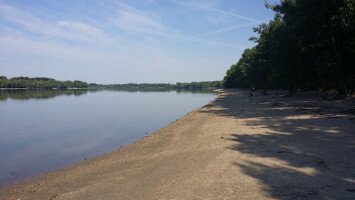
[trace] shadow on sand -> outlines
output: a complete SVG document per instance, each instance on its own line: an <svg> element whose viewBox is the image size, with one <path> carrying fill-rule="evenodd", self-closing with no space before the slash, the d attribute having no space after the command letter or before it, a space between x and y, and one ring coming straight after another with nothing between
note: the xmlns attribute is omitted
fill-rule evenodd
<svg viewBox="0 0 355 200"><path fill-rule="evenodd" d="M317 97L308 97L302 96L287 98L280 95L273 95L248 97L247 93L242 91L236 91L225 94L224 99L218 98L210 107L215 106L219 109L205 111L213 114L241 119L245 119L245 125L261 128L268 131L263 133L247 134L234 132L226 139L233 141L233 145L228 148L232 150L253 157L273 159L282 164L255 162L251 159L247 161L240 161L236 160L233 164L241 169L243 173L256 179L262 184L265 191L272 197L278 199L355 199L355 151L354 100L327 100ZM242 107L237 105L248 105Z"/></svg>

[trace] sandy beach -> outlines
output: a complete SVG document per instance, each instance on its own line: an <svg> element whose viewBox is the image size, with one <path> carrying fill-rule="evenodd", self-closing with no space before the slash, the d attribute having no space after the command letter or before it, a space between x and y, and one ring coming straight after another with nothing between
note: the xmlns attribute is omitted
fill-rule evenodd
<svg viewBox="0 0 355 200"><path fill-rule="evenodd" d="M252 98L245 91L231 90L222 92L216 100L201 108L194 110L182 118L143 139L107 154L38 176L30 180L6 187L0 189L0 200L36 199L41 200L78 199L83 200L136 199L251 199L355 199L355 99L336 99L328 100L315 95L297 95L293 97L285 97L280 94L272 94L265 96L255 94Z"/></svg>

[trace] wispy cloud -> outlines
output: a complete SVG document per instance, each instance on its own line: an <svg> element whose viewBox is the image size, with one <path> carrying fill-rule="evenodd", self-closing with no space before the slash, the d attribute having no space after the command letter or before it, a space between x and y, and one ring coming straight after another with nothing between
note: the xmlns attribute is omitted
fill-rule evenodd
<svg viewBox="0 0 355 200"><path fill-rule="evenodd" d="M241 45L226 43L217 41L198 38L188 36L181 33L177 31L170 30L164 26L160 18L152 13L147 12L143 12L132 7L126 4L119 3L119 8L117 11L118 15L111 20L116 25L121 29L138 34L143 37L147 37L146 34L160 37L161 39L162 35L165 39L175 40L186 41L202 44L209 46L222 46L228 48L244 49L247 48Z"/></svg>
<svg viewBox="0 0 355 200"><path fill-rule="evenodd" d="M172 2L176 4L181 6L185 6L193 8L199 10L203 10L207 11L221 14L227 16L231 16L235 17L249 21L259 23L261 23L261 21L253 18L237 14L231 11L227 11L223 10L217 8L217 6L221 1L212 0L208 1L204 1L198 0L190 1L170 0Z"/></svg>
<svg viewBox="0 0 355 200"><path fill-rule="evenodd" d="M58 38L72 41L81 42L110 42L113 40L108 36L100 29L91 25L80 22L72 21L61 21L49 22L41 19L29 13L11 6L4 5L0 5L0 13L5 19L23 27L25 29L33 33L42 35L45 38Z"/></svg>
<svg viewBox="0 0 355 200"><path fill-rule="evenodd" d="M183 6L194 8L200 10L204 10L213 7L215 7L223 1L221 0L170 0L170 2L171 2L178 5Z"/></svg>
<svg viewBox="0 0 355 200"><path fill-rule="evenodd" d="M94 44L115 43L114 39L105 34L103 30L92 25L76 21L68 20L63 20L55 22L47 22L29 13L10 6L0 5L0 12L4 15L6 19L21 26L34 33L43 35L46 38L58 38L77 42L80 41L90 44L90 42L96 42ZM236 44L232 44L211 40L190 37L175 31L171 31L166 29L158 17L151 13L142 12L126 4L120 3L117 12L117 16L112 18L112 22L121 29L139 34L147 38L146 34L151 35L163 36L168 39L184 41L189 41L210 46L221 46L231 48L244 49L244 46ZM53 45L50 46L46 46L53 50ZM27 46L30 42L26 40ZM60 47L61 50L64 47Z"/></svg>
<svg viewBox="0 0 355 200"><path fill-rule="evenodd" d="M225 21L228 15L224 15L219 19L217 20L217 24L219 24L224 21ZM230 13L234 12L234 11L236 8L235 7L231 9L227 12Z"/></svg>
<svg viewBox="0 0 355 200"><path fill-rule="evenodd" d="M70 21L61 21L57 22L58 27L60 27L59 33L61 33L65 32L65 34L64 35L71 39L76 39L88 41L93 41L95 40L101 42L108 43L113 41L113 38L112 38L105 34L103 30L94 26L80 22L74 21L68 20ZM58 36L57 33L56 36Z"/></svg>
<svg viewBox="0 0 355 200"><path fill-rule="evenodd" d="M212 12L214 12L219 13L225 15L227 15L235 17L242 19L247 20L252 22L261 23L261 21L256 19L241 15L239 15L233 12L230 12L214 8L206 8L204 9Z"/></svg>
<svg viewBox="0 0 355 200"><path fill-rule="evenodd" d="M245 16L237 14L234 12L235 8L233 8L227 11L220 9L218 9L218 4L221 2L218 0L211 0L206 3L206 1L196 0L191 1L187 1L169 0L172 2L178 5L193 8L193 9L216 13L222 15L222 18L221 18L217 20L217 24L218 24L225 20L228 16L231 17L235 17L243 20L248 21L248 23L231 26L222 28L205 33L204 35L211 35L220 33L230 31L241 28L250 26L261 23L261 21L260 20Z"/></svg>
<svg viewBox="0 0 355 200"><path fill-rule="evenodd" d="M238 49L242 50L248 47L245 46L231 43L229 43L223 42L211 40L201 39L200 38L186 37L185 39L186 41L190 41L203 44L210 46L221 46L225 47Z"/></svg>
<svg viewBox="0 0 355 200"><path fill-rule="evenodd" d="M111 21L121 29L138 33L151 34L155 34L162 35L166 34L166 31L164 26L160 20L157 16L151 13L147 12L143 12L132 7L126 4L120 3L119 2L119 7L117 11L117 15L112 18Z"/></svg>
<svg viewBox="0 0 355 200"><path fill-rule="evenodd" d="M211 35L220 33L229 31L241 28L246 27L257 24L258 23L253 22L251 23L250 23L238 25L227 27L216 30L206 33L204 34L207 35Z"/></svg>

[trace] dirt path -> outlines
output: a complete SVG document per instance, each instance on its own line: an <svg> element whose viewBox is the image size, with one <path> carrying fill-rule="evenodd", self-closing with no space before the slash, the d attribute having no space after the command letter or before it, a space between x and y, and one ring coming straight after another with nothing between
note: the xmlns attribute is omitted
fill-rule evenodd
<svg viewBox="0 0 355 200"><path fill-rule="evenodd" d="M326 101L316 97L310 98L299 97L283 98L274 95L249 97L238 90L224 93L214 102L202 108L193 111L183 118L139 141L106 155L40 176L30 181L0 189L0 199L80 199L85 200L94 199L241 199L355 199L355 122L353 114L355 105L353 100Z"/></svg>

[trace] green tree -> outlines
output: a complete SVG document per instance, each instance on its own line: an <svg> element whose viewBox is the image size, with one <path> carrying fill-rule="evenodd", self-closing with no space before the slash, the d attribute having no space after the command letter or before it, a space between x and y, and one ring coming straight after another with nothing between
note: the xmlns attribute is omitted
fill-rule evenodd
<svg viewBox="0 0 355 200"><path fill-rule="evenodd" d="M274 5L266 4L266 7L275 11L275 18L268 23L260 25L253 29L257 36L250 39L256 43L255 47L246 50L237 64L233 65L227 72L223 82L225 87L245 87L245 83L250 87L254 87L265 91L269 88L284 89L288 89L291 93L300 90L311 90L320 89L324 90L335 89L344 94L351 94L355 88L355 69L354 65L355 53L355 34L354 30L355 18L355 0L283 0L279 3Z"/></svg>

